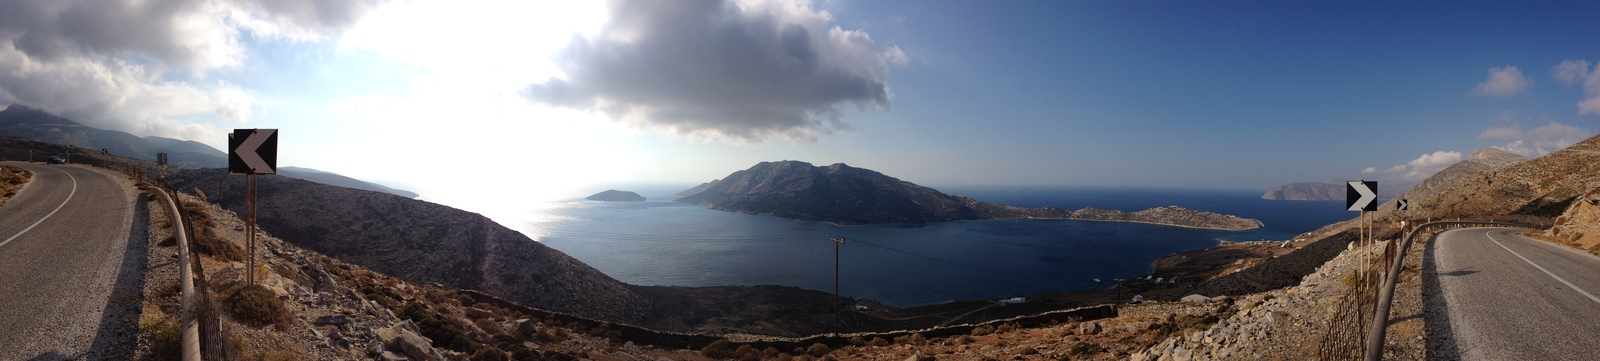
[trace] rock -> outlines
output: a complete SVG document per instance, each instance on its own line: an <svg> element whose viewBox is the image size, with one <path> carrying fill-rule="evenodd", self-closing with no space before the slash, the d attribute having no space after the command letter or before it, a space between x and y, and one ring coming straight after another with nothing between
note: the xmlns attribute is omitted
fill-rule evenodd
<svg viewBox="0 0 1600 361"><path fill-rule="evenodd" d="M1264 322L1275 324L1283 321L1287 321L1289 316L1287 312L1281 311L1273 311L1268 313L1264 318Z"/></svg>
<svg viewBox="0 0 1600 361"><path fill-rule="evenodd" d="M397 354L393 352L389 351L382 351L379 355L377 359L385 361L409 361L410 359L405 356Z"/></svg>
<svg viewBox="0 0 1600 361"><path fill-rule="evenodd" d="M493 312L475 307L467 307L464 311L467 316L471 318L476 319L491 318L495 316Z"/></svg>
<svg viewBox="0 0 1600 361"><path fill-rule="evenodd" d="M1224 301L1229 299L1229 296L1224 295L1222 296L1218 296L1210 298L1211 301Z"/></svg>
<svg viewBox="0 0 1600 361"><path fill-rule="evenodd" d="M342 325L350 322L348 316L340 315L331 315L329 316L322 316L317 318L313 323L316 325Z"/></svg>
<svg viewBox="0 0 1600 361"><path fill-rule="evenodd" d="M414 360L445 360L444 356L432 347L429 340L408 330L401 330L391 345L396 349L403 351L407 356Z"/></svg>
<svg viewBox="0 0 1600 361"><path fill-rule="evenodd" d="M1211 298L1203 295L1196 294L1192 294L1187 296L1180 298L1180 301L1185 302L1204 302L1211 301Z"/></svg>
<svg viewBox="0 0 1600 361"><path fill-rule="evenodd" d="M513 322L513 330L518 335L525 338L534 336L537 330L535 328L532 321L528 319L518 319Z"/></svg>
<svg viewBox="0 0 1600 361"><path fill-rule="evenodd" d="M1099 334L1102 330L1102 326L1096 322L1091 321L1087 321L1080 324L1078 331L1079 334Z"/></svg>

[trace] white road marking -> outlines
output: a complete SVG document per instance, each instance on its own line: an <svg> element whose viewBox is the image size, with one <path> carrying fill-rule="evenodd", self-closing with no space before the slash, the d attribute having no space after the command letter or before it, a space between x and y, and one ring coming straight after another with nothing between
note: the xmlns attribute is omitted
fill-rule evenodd
<svg viewBox="0 0 1600 361"><path fill-rule="evenodd" d="M74 177L69 173L53 168L51 169L67 175L72 182L72 188L67 198L51 212L25 229L1 242L0 240L0 248L17 238L26 233L38 225L52 216L73 198L77 187L77 183Z"/></svg>
<svg viewBox="0 0 1600 361"><path fill-rule="evenodd" d="M1597 303L1600 303L1600 298L1582 289L1549 271L1505 246L1493 237L1492 234L1486 232L1485 235L1492 241L1504 249L1545 273L1555 279L1592 300Z"/></svg>

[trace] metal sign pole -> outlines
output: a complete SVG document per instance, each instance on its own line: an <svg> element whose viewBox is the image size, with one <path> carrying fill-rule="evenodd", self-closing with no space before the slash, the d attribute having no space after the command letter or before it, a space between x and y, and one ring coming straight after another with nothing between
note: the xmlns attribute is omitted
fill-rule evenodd
<svg viewBox="0 0 1600 361"><path fill-rule="evenodd" d="M248 284L253 285L257 282L255 272L256 268L255 261L256 254L255 250L256 216L256 181L254 173L246 175L246 212L248 256Z"/></svg>

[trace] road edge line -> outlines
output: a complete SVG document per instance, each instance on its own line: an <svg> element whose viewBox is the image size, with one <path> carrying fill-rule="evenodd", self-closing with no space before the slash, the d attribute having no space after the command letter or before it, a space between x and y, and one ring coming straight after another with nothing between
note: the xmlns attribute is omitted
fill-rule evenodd
<svg viewBox="0 0 1600 361"><path fill-rule="evenodd" d="M72 188L67 198L51 212L18 233L0 242L0 247L4 246L15 239L28 232L44 221L50 218L54 215L69 202L75 195L77 184L75 177L68 173L59 169L51 168L51 169L67 175L72 182Z"/></svg>
<svg viewBox="0 0 1600 361"><path fill-rule="evenodd" d="M1600 304L1600 298L1580 288L1540 266L1516 252L1510 249L1494 238L1489 232L1485 232L1485 236L1504 249L1533 266L1572 289L1580 293L1595 302Z"/></svg>

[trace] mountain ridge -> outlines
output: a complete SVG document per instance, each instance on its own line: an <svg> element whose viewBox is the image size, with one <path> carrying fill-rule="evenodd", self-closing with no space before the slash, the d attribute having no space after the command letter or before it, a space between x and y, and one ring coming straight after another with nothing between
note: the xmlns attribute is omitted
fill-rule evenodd
<svg viewBox="0 0 1600 361"><path fill-rule="evenodd" d="M819 167L802 161L764 162L680 193L685 195L675 201L705 205L713 209L802 221L819 221L845 225L889 224L918 226L938 222L987 219L1067 219L1135 222L1188 227L1233 230L1258 228L1263 225L1256 220L1170 206L1150 209L1132 213L1091 208L1069 211L1056 207L1024 208L984 202L968 197L950 195L868 169L852 167L842 163Z"/></svg>

